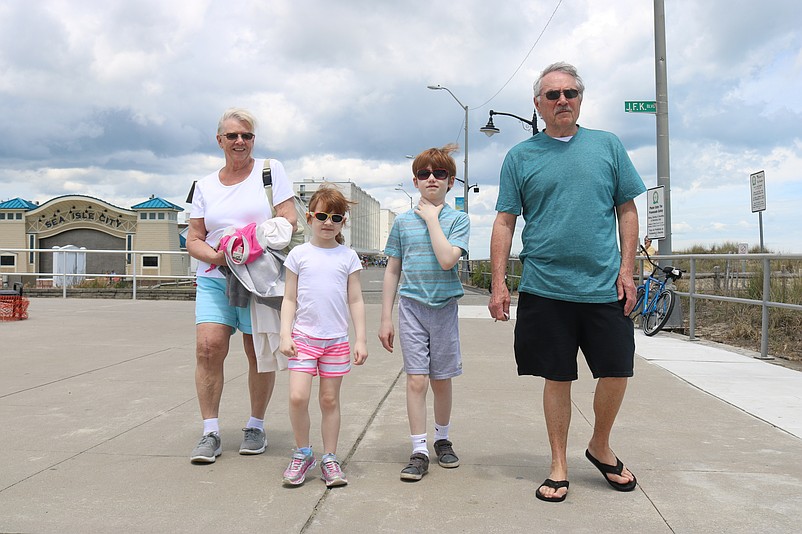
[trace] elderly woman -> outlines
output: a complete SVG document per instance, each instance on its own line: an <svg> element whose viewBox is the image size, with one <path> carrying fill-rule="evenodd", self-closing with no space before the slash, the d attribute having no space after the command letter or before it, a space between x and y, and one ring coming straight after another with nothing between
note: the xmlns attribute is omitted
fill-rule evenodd
<svg viewBox="0 0 802 534"><path fill-rule="evenodd" d="M216 139L225 156L225 167L197 181L193 194L187 245L189 254L198 260L196 306L196 386L203 423L203 436L191 455L192 463L213 463L222 450L218 416L224 381L224 361L228 353L230 337L239 329L242 333L243 344L249 367L250 418L243 428L244 438L239 450L240 454L261 454L266 448L264 415L275 384L275 370L258 369L253 340L249 307L241 308L230 305L226 293L226 278L216 267L226 264L224 251L217 249L224 230L230 227L240 228L252 223L260 224L273 216L264 188L262 177L265 160L252 158L255 136L255 119L247 110L233 108L226 110L219 122ZM294 228L296 222L292 186L281 163L270 159L276 216L285 217Z"/></svg>

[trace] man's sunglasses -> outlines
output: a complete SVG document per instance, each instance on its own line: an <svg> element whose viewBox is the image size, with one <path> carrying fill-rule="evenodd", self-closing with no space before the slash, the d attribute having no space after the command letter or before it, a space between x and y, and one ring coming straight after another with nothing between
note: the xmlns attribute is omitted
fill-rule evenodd
<svg viewBox="0 0 802 534"><path fill-rule="evenodd" d="M444 180L448 178L448 171L444 169L435 169L431 171L426 169L422 169L417 171L416 175L417 179L426 180L429 178L430 174L434 176L437 180Z"/></svg>
<svg viewBox="0 0 802 534"><path fill-rule="evenodd" d="M248 141L252 140L256 135L252 133L226 133L221 135L230 141L234 141L241 137L244 141Z"/></svg>
<svg viewBox="0 0 802 534"><path fill-rule="evenodd" d="M339 214L332 214L324 212L315 212L311 214L319 221L324 222L330 218L333 223L342 223L346 216Z"/></svg>
<svg viewBox="0 0 802 534"><path fill-rule="evenodd" d="M579 94L579 91L576 89L566 89L562 90L554 90L546 91L544 94L547 99L551 101L559 100L561 92L568 100L576 98Z"/></svg>

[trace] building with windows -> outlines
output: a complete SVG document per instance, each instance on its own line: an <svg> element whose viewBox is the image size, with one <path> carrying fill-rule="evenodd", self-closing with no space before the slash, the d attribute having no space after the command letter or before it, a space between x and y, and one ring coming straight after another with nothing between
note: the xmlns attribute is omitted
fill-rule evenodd
<svg viewBox="0 0 802 534"><path fill-rule="evenodd" d="M130 275L134 272L143 275L183 276L188 273L189 265L187 256L178 254L158 254L159 251L182 251L179 235L178 214L185 209L155 196L128 209L122 208L93 197L81 195L67 195L54 198L40 205L18 198L0 202L0 272L33 273L54 273L53 254L34 252L8 252L1 249L50 249L71 246L90 250L153 251L153 254L86 254L86 274L118 273ZM135 256L138 264L132 265Z"/></svg>
<svg viewBox="0 0 802 534"><path fill-rule="evenodd" d="M396 213L388 209L382 209L380 213L380 249L383 254L391 230L396 217Z"/></svg>

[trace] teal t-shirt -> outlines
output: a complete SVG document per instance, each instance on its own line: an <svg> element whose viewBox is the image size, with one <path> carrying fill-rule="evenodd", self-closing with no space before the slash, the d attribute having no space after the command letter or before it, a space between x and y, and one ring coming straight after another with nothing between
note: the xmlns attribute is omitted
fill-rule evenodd
<svg viewBox="0 0 802 534"><path fill-rule="evenodd" d="M502 167L496 211L523 215L525 223L522 235L523 249L520 254L523 270L519 290L548 298L576 302L600 303L617 301L616 283L621 259L618 243L616 207L633 199L645 191L645 186L619 139L612 133L580 127L571 140L565 143L541 132L509 150Z"/></svg>
<svg viewBox="0 0 802 534"><path fill-rule="evenodd" d="M401 258L402 275L399 294L435 308L439 308L447 304L450 299L461 297L464 293L458 274L456 264L452 269L443 270L436 259L426 224L412 209L396 217L389 235L384 251L387 256ZM469 245L470 222L467 214L445 205L437 218L449 243L467 252Z"/></svg>

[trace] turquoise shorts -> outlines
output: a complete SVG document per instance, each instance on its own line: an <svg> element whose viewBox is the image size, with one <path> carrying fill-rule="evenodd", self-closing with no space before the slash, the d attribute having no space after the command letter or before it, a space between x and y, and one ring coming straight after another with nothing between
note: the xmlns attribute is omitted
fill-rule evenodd
<svg viewBox="0 0 802 534"><path fill-rule="evenodd" d="M222 278L199 277L196 280L197 284L195 314L196 312L196 324L209 323L223 324L230 326L232 336L238 328L243 334L252 334L252 327L249 307L242 308L230 305L226 293L226 280Z"/></svg>

